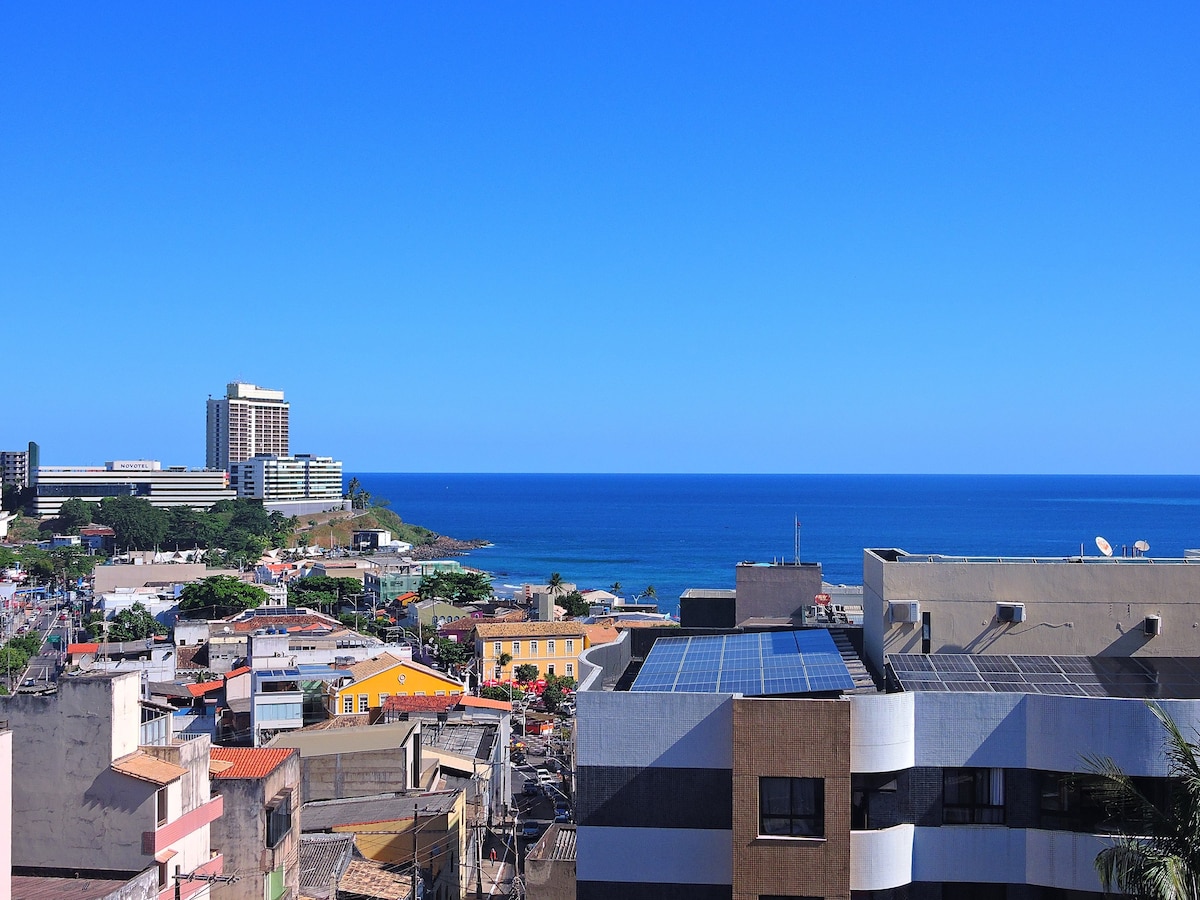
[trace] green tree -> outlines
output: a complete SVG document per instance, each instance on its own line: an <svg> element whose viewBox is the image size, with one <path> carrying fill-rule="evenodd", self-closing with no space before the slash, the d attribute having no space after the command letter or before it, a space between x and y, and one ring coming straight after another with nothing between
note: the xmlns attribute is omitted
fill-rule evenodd
<svg viewBox="0 0 1200 900"><path fill-rule="evenodd" d="M85 576L91 572L95 565L96 559L88 554L84 548L72 546L63 546L49 550L49 560L54 580L65 590L80 578Z"/></svg>
<svg viewBox="0 0 1200 900"><path fill-rule="evenodd" d="M446 666L460 665L466 662L467 656L467 650L465 646L447 638L433 637L432 642L436 657Z"/></svg>
<svg viewBox="0 0 1200 900"><path fill-rule="evenodd" d="M100 503L95 518L96 523L107 525L114 529L116 545L122 549L151 550L160 546L166 537L168 518L166 510L154 507L144 498L128 496L104 498Z"/></svg>
<svg viewBox="0 0 1200 900"><path fill-rule="evenodd" d="M500 654L497 661L502 668L507 666L511 663L513 658L511 654L505 652Z"/></svg>
<svg viewBox="0 0 1200 900"><path fill-rule="evenodd" d="M562 688L555 684L548 684L541 694L541 699L545 709L549 712L555 712L561 704L565 698L565 694Z"/></svg>
<svg viewBox="0 0 1200 900"><path fill-rule="evenodd" d="M552 572L548 581L548 592L552 598L565 591L564 582L561 574L557 572Z"/></svg>
<svg viewBox="0 0 1200 900"><path fill-rule="evenodd" d="M188 506L175 506L168 509L168 525L165 540L165 545L182 549L208 548L214 545L215 539L221 530L217 517Z"/></svg>
<svg viewBox="0 0 1200 900"><path fill-rule="evenodd" d="M488 576L484 573L472 572L451 572L434 573L423 577L418 588L418 594L423 599L442 598L452 603L463 604L488 601L492 595L492 587Z"/></svg>
<svg viewBox="0 0 1200 900"><path fill-rule="evenodd" d="M260 587L246 583L232 576L221 575L208 577L183 587L179 608L181 616L188 618L205 618L209 619L224 618L260 605L266 598L266 593Z"/></svg>
<svg viewBox="0 0 1200 900"><path fill-rule="evenodd" d="M609 588L610 592L615 594L619 594L622 590L622 585L619 581L615 581Z"/></svg>
<svg viewBox="0 0 1200 900"><path fill-rule="evenodd" d="M20 675L28 664L31 657L28 653L10 643L0 647L0 672L4 672L10 679Z"/></svg>
<svg viewBox="0 0 1200 900"><path fill-rule="evenodd" d="M511 689L506 686L490 686L481 689L479 695L483 698L502 701L518 700L524 696L524 692L516 688Z"/></svg>
<svg viewBox="0 0 1200 900"><path fill-rule="evenodd" d="M346 577L335 578L324 576L311 576L289 582L289 593L297 604L331 610L347 602L355 602L363 593L362 584L355 579Z"/></svg>
<svg viewBox="0 0 1200 900"><path fill-rule="evenodd" d="M127 609L119 611L109 623L108 632L108 640L116 642L125 641L137 641L152 637L157 634L165 634L167 629L154 619L144 604L136 602Z"/></svg>
<svg viewBox="0 0 1200 900"><path fill-rule="evenodd" d="M1106 891L1117 891L1139 900L1194 900L1200 896L1200 763L1197 746L1187 740L1171 717L1154 702L1147 705L1167 731L1166 753L1172 786L1163 809L1135 787L1134 781L1110 760L1092 758L1087 761L1100 782L1099 796L1116 821L1116 833L1111 837L1112 844L1098 854L1094 864Z"/></svg>
<svg viewBox="0 0 1200 900"><path fill-rule="evenodd" d="M94 503L89 503L77 498L71 498L62 504L54 526L57 532L63 534L78 534L80 529L93 521L98 510L98 505Z"/></svg>
<svg viewBox="0 0 1200 900"><path fill-rule="evenodd" d="M567 616L574 617L578 617L587 616L590 610L590 606L579 591L576 590L562 595L555 600L556 604L564 608Z"/></svg>
<svg viewBox="0 0 1200 900"><path fill-rule="evenodd" d="M538 668L535 664L529 663L517 665L514 674L514 679L521 683L529 683L537 680L539 672Z"/></svg>

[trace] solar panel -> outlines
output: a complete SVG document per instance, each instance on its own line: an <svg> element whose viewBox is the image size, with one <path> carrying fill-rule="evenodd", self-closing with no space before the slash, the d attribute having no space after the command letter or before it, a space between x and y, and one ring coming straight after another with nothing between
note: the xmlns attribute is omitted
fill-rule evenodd
<svg viewBox="0 0 1200 900"><path fill-rule="evenodd" d="M1200 659L1175 657L1162 658L971 655L967 654L896 654L888 657L892 672L904 690L1012 692L1095 697L1200 699Z"/></svg>
<svg viewBox="0 0 1200 900"><path fill-rule="evenodd" d="M779 631L756 633L663 638L655 642L631 688L635 691L681 691L739 693L748 696L844 691L854 689L854 682L832 638L823 628L804 631Z"/></svg>

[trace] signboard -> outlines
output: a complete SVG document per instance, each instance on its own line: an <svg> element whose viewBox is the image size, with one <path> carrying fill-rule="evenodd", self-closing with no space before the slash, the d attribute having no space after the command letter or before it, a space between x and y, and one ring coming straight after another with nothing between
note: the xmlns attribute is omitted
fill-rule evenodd
<svg viewBox="0 0 1200 900"><path fill-rule="evenodd" d="M819 593L815 595L815 602L819 605L828 605L831 601L831 595L824 593Z"/></svg>

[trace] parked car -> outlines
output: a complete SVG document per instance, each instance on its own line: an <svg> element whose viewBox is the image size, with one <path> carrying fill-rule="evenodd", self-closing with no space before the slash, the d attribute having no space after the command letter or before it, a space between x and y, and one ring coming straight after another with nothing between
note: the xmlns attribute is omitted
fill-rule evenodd
<svg viewBox="0 0 1200 900"><path fill-rule="evenodd" d="M534 821L525 821L522 826L521 834L522 838L529 839L534 839L538 837L542 834L546 827L545 823Z"/></svg>
<svg viewBox="0 0 1200 900"><path fill-rule="evenodd" d="M26 678L22 683L22 687L36 687L36 681L32 678Z"/></svg>
<svg viewBox="0 0 1200 900"><path fill-rule="evenodd" d="M555 780L553 775L546 768L539 768L535 770L535 775L538 781L543 784L552 784Z"/></svg>
<svg viewBox="0 0 1200 900"><path fill-rule="evenodd" d="M540 793L540 783L531 779L527 779L524 783L523 788L523 794L529 796L535 796Z"/></svg>

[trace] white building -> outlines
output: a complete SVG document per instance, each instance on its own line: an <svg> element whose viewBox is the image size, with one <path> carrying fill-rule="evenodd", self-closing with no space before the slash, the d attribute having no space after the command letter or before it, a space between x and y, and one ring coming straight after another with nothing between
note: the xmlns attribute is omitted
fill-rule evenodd
<svg viewBox="0 0 1200 900"><path fill-rule="evenodd" d="M235 382L228 384L226 398L207 400L207 415L206 465L210 468L228 470L231 464L247 460L257 455L272 455L285 456L289 455L289 405L282 391L266 389L255 385Z"/></svg>
<svg viewBox="0 0 1200 900"><path fill-rule="evenodd" d="M230 463L231 483L239 497L262 500L265 509L279 511L289 515L301 515L343 507L342 463L329 457L306 454L287 456L261 454L240 462Z"/></svg>
<svg viewBox="0 0 1200 900"><path fill-rule="evenodd" d="M40 466L33 470L30 482L35 491L32 513L40 517L57 515L63 503L73 498L95 503L107 497L131 496L144 498L157 507L186 506L207 509L220 500L236 498L236 493L229 485L226 471L172 466L164 470L157 460L116 460L107 462L102 466Z"/></svg>

